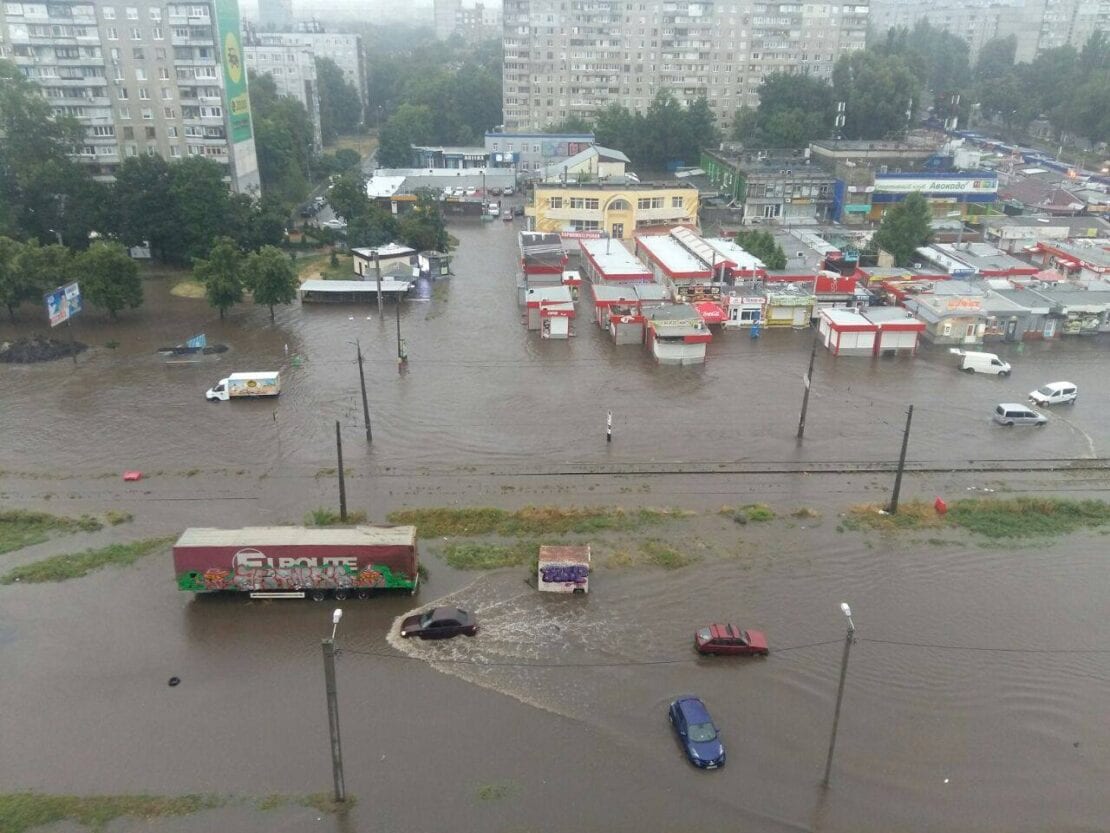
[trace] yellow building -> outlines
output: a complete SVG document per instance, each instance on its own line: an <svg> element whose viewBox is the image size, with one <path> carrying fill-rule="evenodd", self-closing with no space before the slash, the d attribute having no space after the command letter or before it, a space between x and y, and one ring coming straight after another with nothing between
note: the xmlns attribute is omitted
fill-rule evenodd
<svg viewBox="0 0 1110 833"><path fill-rule="evenodd" d="M535 183L531 203L525 210L530 229L539 232L604 232L616 239L632 239L638 230L646 227L682 224L697 225L700 194L694 185L683 183Z"/></svg>

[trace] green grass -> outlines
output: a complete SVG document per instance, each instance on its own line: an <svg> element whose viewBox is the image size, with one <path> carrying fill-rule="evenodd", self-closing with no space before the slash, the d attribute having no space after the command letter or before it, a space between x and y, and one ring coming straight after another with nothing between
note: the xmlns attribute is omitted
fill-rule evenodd
<svg viewBox="0 0 1110 833"><path fill-rule="evenodd" d="M683 513L675 510L659 509L626 510L612 507L589 508L529 507L515 511L484 507L462 509L436 508L402 510L389 513L388 520L393 524L415 525L421 538L452 536L472 536L495 534L507 537L533 537L571 533L587 533L603 531L627 531L681 517Z"/></svg>
<svg viewBox="0 0 1110 833"><path fill-rule="evenodd" d="M158 537L139 540L124 544L115 544L96 549L87 549L81 552L55 556L17 567L0 576L0 584L58 582L81 577L108 566L128 566L141 558L168 547L173 541L174 537Z"/></svg>
<svg viewBox="0 0 1110 833"><path fill-rule="evenodd" d="M5 553L35 544L41 543L58 534L71 534L81 531L92 532L100 529L104 526L98 519L87 515L74 519L43 512L23 510L0 511L0 553Z"/></svg>
<svg viewBox="0 0 1110 833"><path fill-rule="evenodd" d="M1075 500L1051 498L1011 498L1007 499L967 499L954 502L949 508L947 518L951 523L988 538L1007 538L1040 537L1066 534L1086 528L1095 528L1110 524L1110 503L1099 500Z"/></svg>
<svg viewBox="0 0 1110 833"><path fill-rule="evenodd" d="M645 561L654 566L669 570L680 569L696 562L698 558L683 553L658 541L644 541L640 548Z"/></svg>
<svg viewBox="0 0 1110 833"><path fill-rule="evenodd" d="M886 531L940 527L946 525L946 517L938 514L932 504L922 501L907 501L900 503L898 512L895 516L885 512L885 507L877 504L867 504L851 507L848 512L842 519L842 524L845 528L853 531L867 529Z"/></svg>
<svg viewBox="0 0 1110 833"><path fill-rule="evenodd" d="M510 796L515 790L515 785L508 783L493 783L483 785L478 788L476 792L478 798L483 801L488 801L501 800Z"/></svg>
<svg viewBox="0 0 1110 833"><path fill-rule="evenodd" d="M346 521L341 520L339 512L323 507L319 507L306 513L304 520L306 526L322 527L340 525L351 525L364 523L367 517L364 511L348 511Z"/></svg>
<svg viewBox="0 0 1110 833"><path fill-rule="evenodd" d="M103 796L66 796L26 792L20 793L0 794L0 829L6 833L23 833L63 821L73 821L95 831L102 831L114 820L123 817L131 817L145 820L174 816L183 816L225 805L228 801L224 797L207 795L190 795L171 797L143 795Z"/></svg>
<svg viewBox="0 0 1110 833"><path fill-rule="evenodd" d="M116 510L110 510L105 513L105 518L111 526L115 526L132 521L134 517L132 513Z"/></svg>
<svg viewBox="0 0 1110 833"><path fill-rule="evenodd" d="M513 544L506 545L489 543L453 542L444 547L444 560L453 568L466 570L483 570L522 565L537 557L539 544L529 541L519 541Z"/></svg>

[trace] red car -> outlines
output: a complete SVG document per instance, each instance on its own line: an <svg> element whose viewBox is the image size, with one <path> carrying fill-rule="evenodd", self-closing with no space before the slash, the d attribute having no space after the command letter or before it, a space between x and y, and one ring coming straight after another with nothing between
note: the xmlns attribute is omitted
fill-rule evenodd
<svg viewBox="0 0 1110 833"><path fill-rule="evenodd" d="M732 624L712 624L697 631L695 635L695 647L698 653L752 656L767 656L769 651L765 634L757 630L743 630Z"/></svg>

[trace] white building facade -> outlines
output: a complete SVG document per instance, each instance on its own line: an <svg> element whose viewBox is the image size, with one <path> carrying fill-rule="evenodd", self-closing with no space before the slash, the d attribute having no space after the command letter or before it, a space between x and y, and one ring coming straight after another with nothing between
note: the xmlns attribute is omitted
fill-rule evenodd
<svg viewBox="0 0 1110 833"><path fill-rule="evenodd" d="M319 93L314 52L310 46L285 45L280 43L272 44L268 42L269 35L259 34L243 46L247 68L255 75L263 73L272 76L278 95L293 97L305 107L313 127L314 149L319 153L323 148Z"/></svg>
<svg viewBox="0 0 1110 833"><path fill-rule="evenodd" d="M869 20L869 0L852 3L758 2L751 0L595 0L580 3L561 0L505 0L503 15L503 103L505 131L536 130L574 116L587 117L613 103L643 112L660 89L668 90L685 105L704 95L722 126L730 123L737 108L758 106L758 88L767 74L778 71L801 72L828 79L839 55L864 47Z"/></svg>
<svg viewBox="0 0 1110 833"><path fill-rule="evenodd" d="M365 57L361 35L321 31L318 27L307 23L305 31L265 33L266 43L294 46L308 46L316 57L331 59L343 73L345 80L356 89L363 112L359 114L361 122L365 114L367 95L367 78Z"/></svg>
<svg viewBox="0 0 1110 833"><path fill-rule="evenodd" d="M39 85L57 114L75 117L85 129L84 141L76 150L75 157L90 166L97 178L111 179L122 160L145 153L171 160L200 155L225 165L231 189L248 194L260 188L239 29L238 5L234 0L199 0L186 4L144 2L134 5L74 0L54 0L48 3L4 2L0 9L0 56L14 63L32 81Z"/></svg>

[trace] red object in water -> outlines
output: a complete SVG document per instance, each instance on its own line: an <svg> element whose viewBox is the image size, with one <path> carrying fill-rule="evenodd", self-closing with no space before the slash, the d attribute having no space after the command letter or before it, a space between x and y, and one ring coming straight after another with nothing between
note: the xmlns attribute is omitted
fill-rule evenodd
<svg viewBox="0 0 1110 833"><path fill-rule="evenodd" d="M138 481L142 479L142 471L125 471L123 474L123 481Z"/></svg>
<svg viewBox="0 0 1110 833"><path fill-rule="evenodd" d="M946 503L941 497L937 497L934 503L934 507L937 513L942 515L946 514L948 508Z"/></svg>

